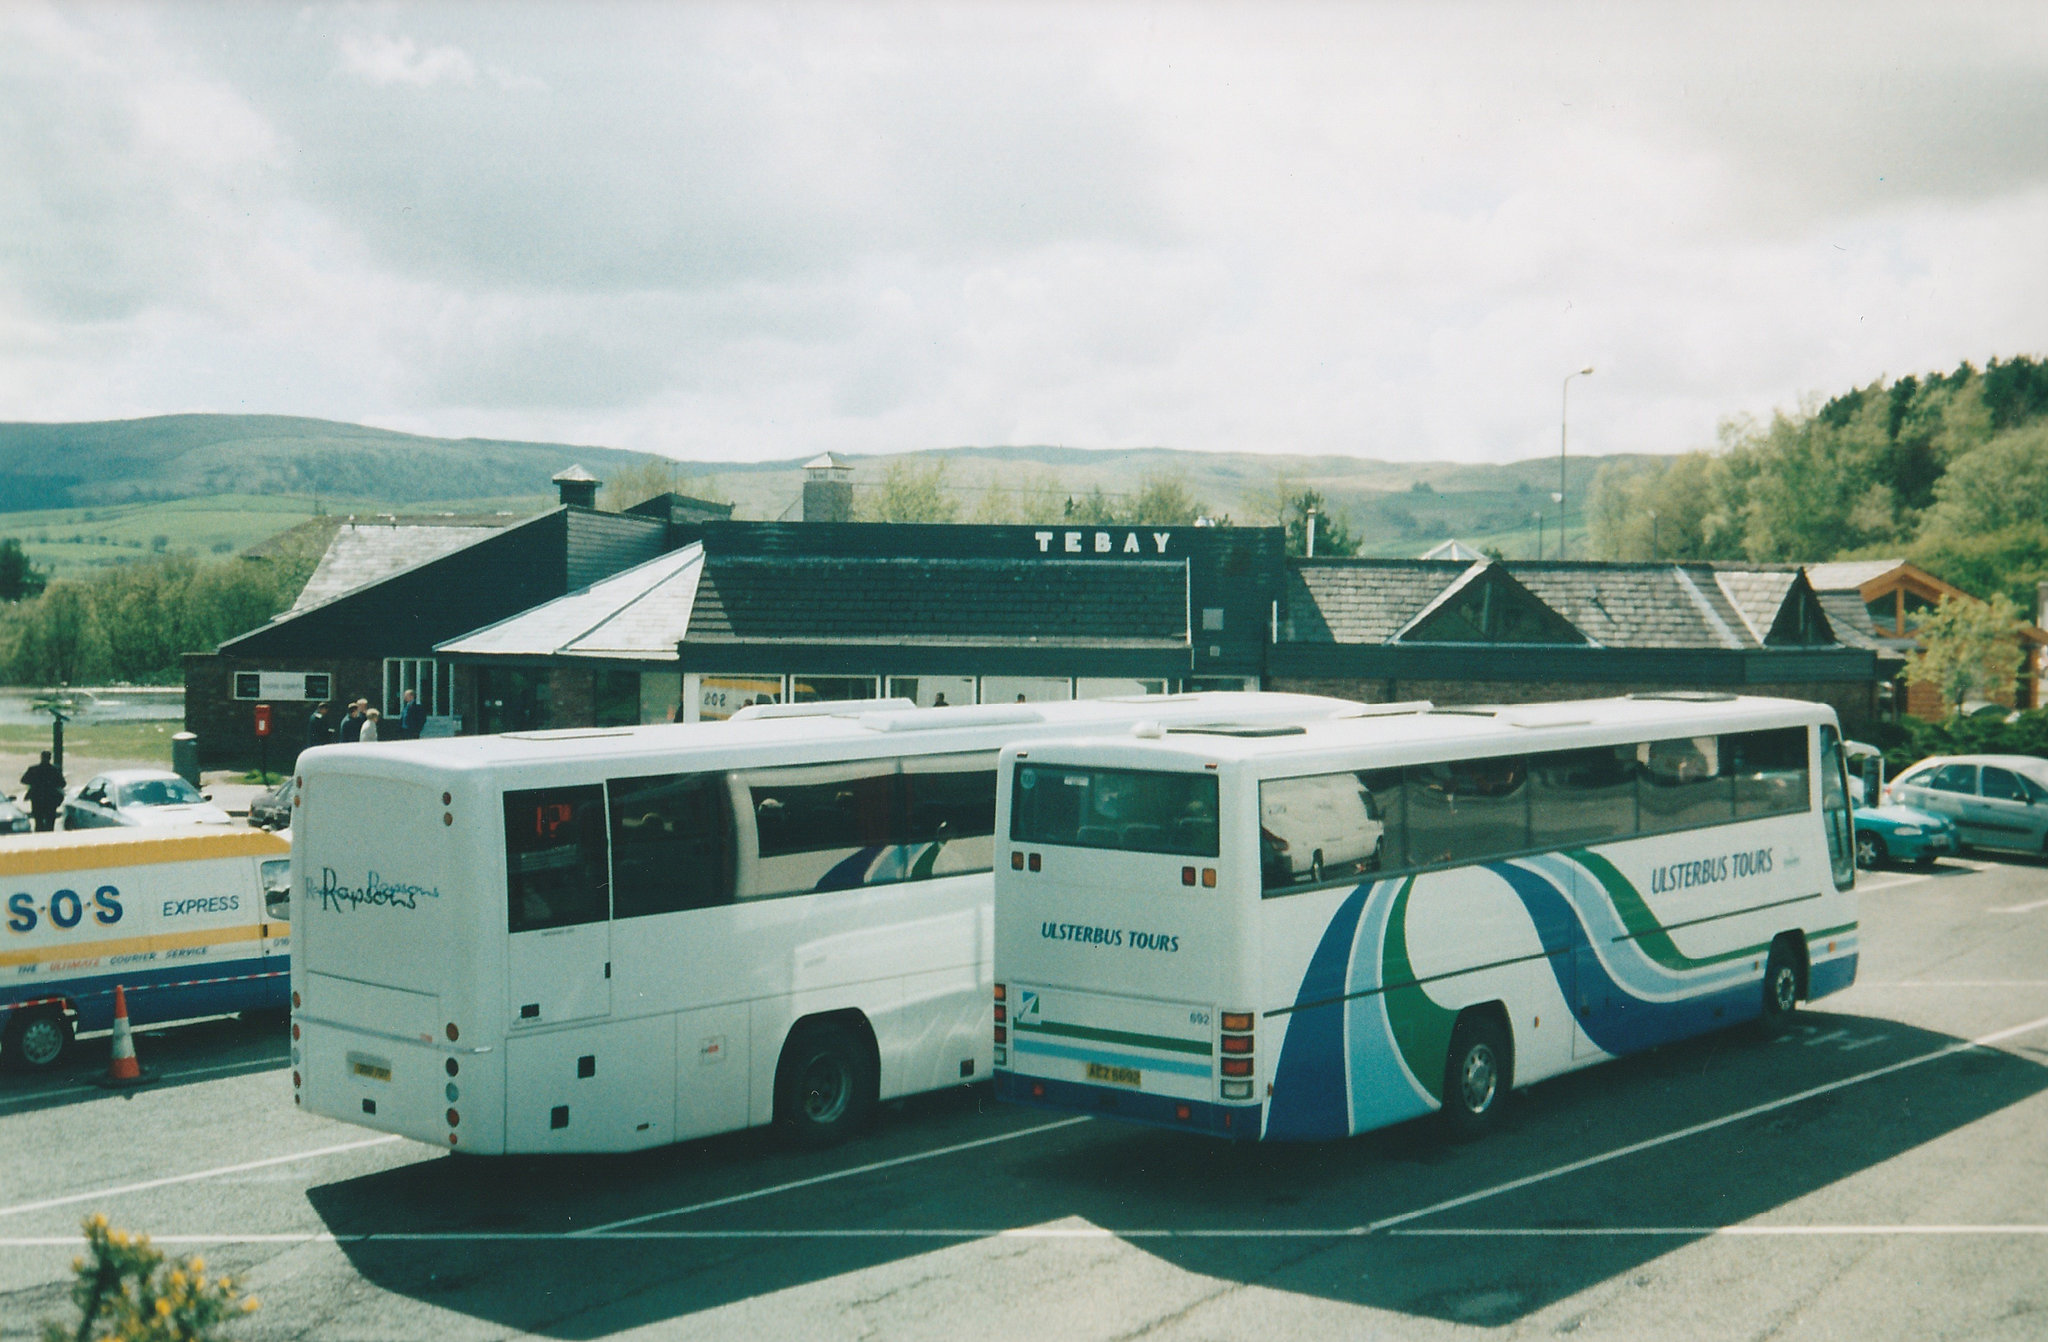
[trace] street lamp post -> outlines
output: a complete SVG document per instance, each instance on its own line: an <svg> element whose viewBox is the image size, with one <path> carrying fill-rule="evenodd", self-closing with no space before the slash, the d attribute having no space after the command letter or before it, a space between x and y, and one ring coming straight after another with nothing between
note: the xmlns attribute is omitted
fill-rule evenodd
<svg viewBox="0 0 2048 1342"><path fill-rule="evenodd" d="M1561 395L1560 454L1560 480L1557 499L1560 512L1559 531L1559 559L1565 559L1565 539L1566 451L1568 424L1568 399L1569 383L1572 378L1592 374L1595 370L1590 366L1569 374L1563 379Z"/></svg>

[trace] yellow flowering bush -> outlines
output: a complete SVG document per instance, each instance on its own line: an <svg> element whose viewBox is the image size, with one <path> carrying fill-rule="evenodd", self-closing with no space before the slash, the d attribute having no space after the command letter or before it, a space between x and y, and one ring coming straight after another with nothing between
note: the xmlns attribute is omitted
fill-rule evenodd
<svg viewBox="0 0 2048 1342"><path fill-rule="evenodd" d="M74 1260L75 1281L70 1296L80 1316L75 1326L47 1320L43 1325L43 1342L91 1342L100 1338L120 1342L214 1342L222 1325L257 1309L257 1301L242 1295L237 1282L227 1274L208 1279L203 1258L195 1256L174 1264L150 1244L149 1237L110 1228L105 1216L96 1214L82 1222L89 1253Z"/></svg>

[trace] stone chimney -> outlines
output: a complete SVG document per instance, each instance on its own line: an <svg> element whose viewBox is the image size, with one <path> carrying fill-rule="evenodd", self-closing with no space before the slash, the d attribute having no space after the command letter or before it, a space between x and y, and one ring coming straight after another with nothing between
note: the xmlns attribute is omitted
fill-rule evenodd
<svg viewBox="0 0 2048 1342"><path fill-rule="evenodd" d="M600 480L579 464L568 467L551 478L557 488L561 505L593 509L596 505L596 496Z"/></svg>
<svg viewBox="0 0 2048 1342"><path fill-rule="evenodd" d="M852 470L827 451L804 466L806 476L803 490L801 516L804 522L849 522L853 516L853 495Z"/></svg>

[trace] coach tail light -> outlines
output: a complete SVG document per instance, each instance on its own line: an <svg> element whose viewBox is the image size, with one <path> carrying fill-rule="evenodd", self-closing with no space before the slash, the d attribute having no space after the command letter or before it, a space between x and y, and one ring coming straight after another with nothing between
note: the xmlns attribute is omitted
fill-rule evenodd
<svg viewBox="0 0 2048 1342"><path fill-rule="evenodd" d="M993 1041L993 1064L999 1066L1007 1066L1007 1024L1006 985L997 982L993 987Z"/></svg>
<svg viewBox="0 0 2048 1342"><path fill-rule="evenodd" d="M1220 1058L1220 1093L1224 1100L1250 1100L1253 1094L1254 1048L1254 1013L1227 1011L1221 1013Z"/></svg>

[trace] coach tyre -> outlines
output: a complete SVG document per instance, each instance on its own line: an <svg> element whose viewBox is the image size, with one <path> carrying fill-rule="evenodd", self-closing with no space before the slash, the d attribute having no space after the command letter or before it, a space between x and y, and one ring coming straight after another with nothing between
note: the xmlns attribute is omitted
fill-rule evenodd
<svg viewBox="0 0 2048 1342"><path fill-rule="evenodd" d="M1765 967L1763 984L1762 1023L1768 1032L1785 1025L1795 1008L1799 997L1799 969L1794 951L1783 936L1773 942Z"/></svg>
<svg viewBox="0 0 2048 1342"><path fill-rule="evenodd" d="M798 1026L785 1045L777 1073L777 1117L785 1133L794 1143L815 1148L838 1144L868 1121L876 1102L878 1080L868 1047L851 1029L835 1021L815 1021Z"/></svg>
<svg viewBox="0 0 2048 1342"><path fill-rule="evenodd" d="M1856 859L1859 866L1868 869L1874 869L1884 864L1888 859L1888 850L1882 839L1874 833L1860 830L1856 835Z"/></svg>
<svg viewBox="0 0 2048 1342"><path fill-rule="evenodd" d="M1468 1141L1482 1136L1497 1124L1499 1111L1512 1084L1512 1044L1495 1015L1483 1010L1463 1012L1455 1025L1447 1054L1443 1090L1443 1117L1453 1140Z"/></svg>
<svg viewBox="0 0 2048 1342"><path fill-rule="evenodd" d="M62 1059L72 1043L72 1030L68 1019L59 1008L45 1006L17 1012L8 1028L4 1044L5 1061L16 1070L43 1070L56 1066Z"/></svg>

